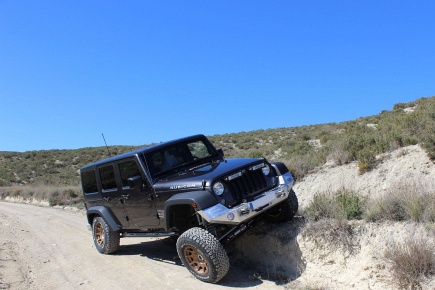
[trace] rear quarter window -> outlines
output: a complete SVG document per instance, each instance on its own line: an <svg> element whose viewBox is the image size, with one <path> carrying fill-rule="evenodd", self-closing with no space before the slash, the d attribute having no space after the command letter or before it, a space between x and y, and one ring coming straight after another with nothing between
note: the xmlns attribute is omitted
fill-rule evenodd
<svg viewBox="0 0 435 290"><path fill-rule="evenodd" d="M96 174L95 170L89 170L91 171L86 171L82 173L82 182L83 190L85 194L89 194L93 193L98 192L97 182L96 178Z"/></svg>

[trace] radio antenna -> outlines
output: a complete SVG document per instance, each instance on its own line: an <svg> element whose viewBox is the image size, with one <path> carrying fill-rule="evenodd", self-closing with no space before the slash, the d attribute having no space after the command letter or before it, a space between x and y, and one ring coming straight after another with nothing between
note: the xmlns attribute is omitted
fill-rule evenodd
<svg viewBox="0 0 435 290"><path fill-rule="evenodd" d="M102 134L102 135L106 148L108 152L109 157L111 157L111 156L107 143L103 133Z"/></svg>

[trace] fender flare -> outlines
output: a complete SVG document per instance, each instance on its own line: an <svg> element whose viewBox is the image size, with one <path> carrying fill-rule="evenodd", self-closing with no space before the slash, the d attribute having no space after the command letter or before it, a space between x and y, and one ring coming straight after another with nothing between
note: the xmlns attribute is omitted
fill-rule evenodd
<svg viewBox="0 0 435 290"><path fill-rule="evenodd" d="M289 170L285 164L281 162L270 162L270 163L275 170L278 176L279 175L283 175L288 172L289 172Z"/></svg>
<svg viewBox="0 0 435 290"><path fill-rule="evenodd" d="M121 224L113 213L110 208L103 206L93 206L88 209L86 214L87 214L88 223L92 226L92 221L95 216L99 216L103 218L108 224L112 231L118 231L122 229L122 228Z"/></svg>
<svg viewBox="0 0 435 290"><path fill-rule="evenodd" d="M179 205L188 205L192 206L194 202L198 206L194 209L198 210L205 209L218 204L218 201L215 195L214 195L208 191L194 191L190 192L180 193L174 195L165 202L164 208L164 212L166 224L166 228L169 228L170 219L171 207Z"/></svg>

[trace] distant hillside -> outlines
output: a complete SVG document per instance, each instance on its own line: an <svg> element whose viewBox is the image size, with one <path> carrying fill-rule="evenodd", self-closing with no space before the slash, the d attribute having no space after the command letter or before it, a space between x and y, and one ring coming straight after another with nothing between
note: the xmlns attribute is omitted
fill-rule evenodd
<svg viewBox="0 0 435 290"><path fill-rule="evenodd" d="M265 157L271 160L279 160L285 162L296 176L301 180L307 173L324 164L328 161L338 165L357 160L360 174L372 170L377 164L376 155L411 145L420 144L431 159L435 161L435 97L419 99L410 103L402 103L394 105L392 110L384 111L377 115L368 117L362 117L352 121L300 127L274 129L209 136L213 143L224 150L226 157ZM79 185L79 168L86 164L108 157L107 148L101 147L72 150L54 150L32 151L22 153L12 152L0 152L0 186L7 186L33 184L56 185ZM144 146L109 146L111 154L119 154Z"/></svg>

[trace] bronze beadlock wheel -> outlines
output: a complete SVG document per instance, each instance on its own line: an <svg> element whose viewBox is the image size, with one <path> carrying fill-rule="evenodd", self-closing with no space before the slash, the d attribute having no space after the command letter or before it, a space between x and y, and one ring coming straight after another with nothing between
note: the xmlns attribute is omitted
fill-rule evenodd
<svg viewBox="0 0 435 290"><path fill-rule="evenodd" d="M120 241L120 235L119 231L113 231L109 226L107 222L101 217L95 217L92 226L93 238L95 246L98 251L103 254L110 254L115 252L119 249Z"/></svg>
<svg viewBox="0 0 435 290"><path fill-rule="evenodd" d="M177 240L177 251L181 261L194 277L202 281L212 283L216 283L225 276L229 269L229 259L223 247L213 235L204 229L195 227L184 232Z"/></svg>
<svg viewBox="0 0 435 290"><path fill-rule="evenodd" d="M101 247L105 246L104 245L104 228L101 222L96 222L95 227L95 231L94 236L95 234L95 240L97 244Z"/></svg>
<svg viewBox="0 0 435 290"><path fill-rule="evenodd" d="M208 275L209 269L208 263L203 254L197 249L192 246L186 246L184 249L183 253L186 260L191 269L195 272L200 275Z"/></svg>

